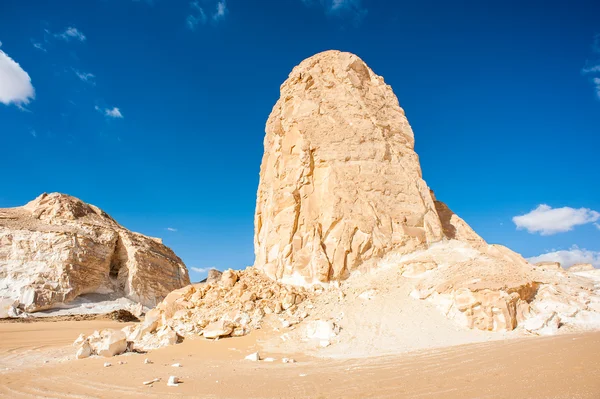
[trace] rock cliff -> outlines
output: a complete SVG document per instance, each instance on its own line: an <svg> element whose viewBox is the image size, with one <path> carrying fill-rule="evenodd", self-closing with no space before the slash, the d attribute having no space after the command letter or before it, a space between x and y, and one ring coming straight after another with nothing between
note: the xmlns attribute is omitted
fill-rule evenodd
<svg viewBox="0 0 600 399"><path fill-rule="evenodd" d="M182 261L158 239L131 232L121 226L107 214L98 208L68 195L54 193L43 194L23 207L0 209L0 298L4 302L17 301L20 309L31 312L47 309L70 302L82 294L114 294L121 295L149 307L156 305L171 291L190 283L187 270Z"/></svg>

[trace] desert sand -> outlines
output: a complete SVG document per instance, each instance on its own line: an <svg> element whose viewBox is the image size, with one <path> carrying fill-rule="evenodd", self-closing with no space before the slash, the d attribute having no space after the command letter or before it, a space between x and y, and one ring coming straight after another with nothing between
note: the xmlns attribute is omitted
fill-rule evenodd
<svg viewBox="0 0 600 399"><path fill-rule="evenodd" d="M256 331L245 337L218 340L188 339L181 344L163 348L144 354L129 354L111 358L93 358L74 360L72 343L79 333L101 328L119 328L127 324L110 321L59 321L31 323L0 323L0 398L325 398L597 398L600 393L600 332L539 338L523 338L416 351L387 356L346 359L324 359L289 353L264 352L261 345L270 338L266 331ZM243 360L245 356L257 350L265 357L274 357L273 362ZM173 375L178 376L183 382L177 387L167 387L167 379ZM293 357L297 363L282 363L282 357ZM159 381L147 387L142 382L161 377ZM104 362L111 362L111 367L104 367ZM175 363L180 363L182 367L171 367Z"/></svg>

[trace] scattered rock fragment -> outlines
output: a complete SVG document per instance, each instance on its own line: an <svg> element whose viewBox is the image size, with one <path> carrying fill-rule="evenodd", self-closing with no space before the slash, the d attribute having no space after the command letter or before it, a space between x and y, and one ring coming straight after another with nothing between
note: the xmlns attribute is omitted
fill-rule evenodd
<svg viewBox="0 0 600 399"><path fill-rule="evenodd" d="M177 376L170 376L167 383L167 386L175 387L178 386L181 381L180 380Z"/></svg>
<svg viewBox="0 0 600 399"><path fill-rule="evenodd" d="M251 354L246 356L245 359L246 360L255 361L259 361L260 359L259 353L257 352Z"/></svg>
<svg viewBox="0 0 600 399"><path fill-rule="evenodd" d="M160 378L154 378L153 380L145 381L144 380L143 385L150 385L154 383L158 382L162 379Z"/></svg>
<svg viewBox="0 0 600 399"><path fill-rule="evenodd" d="M103 365L103 367L110 367L113 365L109 362L105 362Z"/></svg>

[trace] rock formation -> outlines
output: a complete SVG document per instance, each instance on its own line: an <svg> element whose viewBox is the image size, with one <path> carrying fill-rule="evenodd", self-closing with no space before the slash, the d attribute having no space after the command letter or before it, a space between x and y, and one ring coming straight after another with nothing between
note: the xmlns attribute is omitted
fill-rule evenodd
<svg viewBox="0 0 600 399"><path fill-rule="evenodd" d="M281 95L267 122L255 217L255 266L272 278L296 284L326 283L346 278L350 272L385 264L403 268L406 276L423 278L413 296L437 302L444 313L468 327L489 330L510 330L537 311L530 306L551 285L565 285L580 312L588 311L589 297L597 294L594 282L558 273L555 265L532 266L523 257L502 246L489 245L443 203L437 200L422 178L418 157L414 151L413 132L391 88L356 55L337 51L327 51L306 59L294 69L281 87Z"/></svg>
<svg viewBox="0 0 600 399"><path fill-rule="evenodd" d="M158 239L128 231L100 209L68 195L54 193L43 194L23 207L0 209L0 298L4 303L13 301L22 311L33 312L50 308L72 301L80 295L93 293L121 295L149 307L153 307L171 291L190 283L187 270L182 261Z"/></svg>
<svg viewBox="0 0 600 399"><path fill-rule="evenodd" d="M442 227L428 188L421 176L420 164L414 149L413 132L391 88L356 55L335 51L328 51L308 58L295 68L281 87L281 95L267 122L255 217L255 265L271 277L287 281L326 282L345 278L351 271L372 266L390 250L408 253L443 239Z"/></svg>
<svg viewBox="0 0 600 399"><path fill-rule="evenodd" d="M586 266L574 267L569 273L555 264L531 265L520 255L502 246L488 244L442 202L437 200L422 178L412 130L391 88L355 55L336 51L328 51L309 58L296 67L281 87L281 95L267 122L255 217L255 265L243 271L226 271L219 277L175 291L147 315L144 323L127 333L134 349L146 350L175 342L179 336L200 335L210 338L244 335L251 329L260 327L269 314L278 315L279 328L288 329L280 338L285 341L292 326L305 320L306 339L316 339L323 348L340 332L338 322L350 328L361 321L361 314L353 315L354 322L344 323L337 308L356 287L344 285L363 272L399 271L400 282L383 279L379 282L389 290L410 288L411 296L434 303L444 315L465 327L491 331L513 330L519 326L527 333L540 334L552 333L565 326L600 327L600 275ZM403 317L394 306L381 310L381 318ZM371 289L358 295L358 301L370 300L375 294ZM337 320L321 320L337 313ZM322 308L312 307L313 298ZM359 303L351 312L361 312Z"/></svg>

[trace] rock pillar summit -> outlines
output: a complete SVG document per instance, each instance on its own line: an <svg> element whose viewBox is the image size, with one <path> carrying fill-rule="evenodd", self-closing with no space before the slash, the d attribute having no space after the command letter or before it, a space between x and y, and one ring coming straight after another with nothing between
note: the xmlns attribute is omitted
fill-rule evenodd
<svg viewBox="0 0 600 399"><path fill-rule="evenodd" d="M391 88L356 55L338 51L327 51L313 56L296 66L281 87L281 96L268 117L255 216L255 265L272 278L311 283L342 279L360 266L371 267L389 251L409 253L442 239L444 233L430 190L423 179L418 157L414 150L414 135L402 108Z"/></svg>

